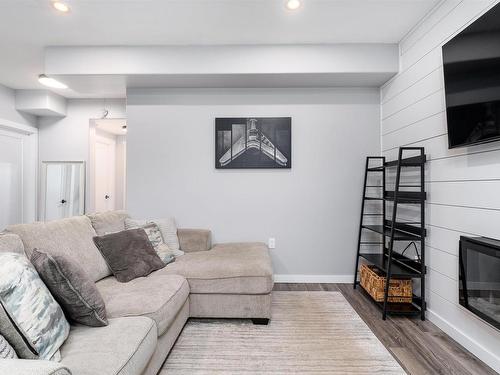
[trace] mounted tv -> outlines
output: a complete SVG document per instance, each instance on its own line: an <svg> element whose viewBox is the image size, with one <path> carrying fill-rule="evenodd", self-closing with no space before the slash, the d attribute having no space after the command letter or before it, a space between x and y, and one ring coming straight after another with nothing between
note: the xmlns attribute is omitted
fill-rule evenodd
<svg viewBox="0 0 500 375"><path fill-rule="evenodd" d="M444 45L442 49L443 55L447 121L449 148L454 148L500 140L500 4L498 4L489 11Z"/></svg>

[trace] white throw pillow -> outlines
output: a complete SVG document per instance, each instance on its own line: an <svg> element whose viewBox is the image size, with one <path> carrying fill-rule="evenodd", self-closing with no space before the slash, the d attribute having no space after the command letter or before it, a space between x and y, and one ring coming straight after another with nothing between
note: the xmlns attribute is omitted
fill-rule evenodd
<svg viewBox="0 0 500 375"><path fill-rule="evenodd" d="M54 299L34 268L25 255L14 253L0 253L0 302L15 326L29 344L36 352L38 359L59 359L59 349L69 335L70 327L59 304Z"/></svg>
<svg viewBox="0 0 500 375"><path fill-rule="evenodd" d="M156 224L159 228L162 235L164 241L167 245L174 253L176 257L184 254L184 252L180 250L179 240L177 234L177 227L174 218L156 219L147 219L139 220L126 218L125 222L125 229L134 229L142 227L147 224L152 223Z"/></svg>

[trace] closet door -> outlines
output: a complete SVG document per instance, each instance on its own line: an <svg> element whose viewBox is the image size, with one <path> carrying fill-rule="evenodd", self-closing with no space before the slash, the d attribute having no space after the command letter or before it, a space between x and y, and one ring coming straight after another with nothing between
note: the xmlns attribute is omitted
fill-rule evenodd
<svg viewBox="0 0 500 375"><path fill-rule="evenodd" d="M0 130L0 232L8 225L23 222L23 136L12 132Z"/></svg>
<svg viewBox="0 0 500 375"><path fill-rule="evenodd" d="M85 178L85 162L42 162L41 179L41 220L46 221L55 220L84 214Z"/></svg>

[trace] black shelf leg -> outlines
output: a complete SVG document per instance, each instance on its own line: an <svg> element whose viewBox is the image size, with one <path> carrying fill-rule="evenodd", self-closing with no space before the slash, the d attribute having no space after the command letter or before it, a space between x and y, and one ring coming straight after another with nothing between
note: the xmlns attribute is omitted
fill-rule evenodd
<svg viewBox="0 0 500 375"><path fill-rule="evenodd" d="M397 217L397 201L399 190L401 170L402 148L400 148L399 153L395 185L394 195L394 199L391 225L390 240L388 250L388 262L385 288L383 309L382 318L385 321L387 316L388 300L388 296L391 277L391 270L393 249L394 243L395 225Z"/></svg>
<svg viewBox="0 0 500 375"><path fill-rule="evenodd" d="M369 157L367 157L366 160L365 172L364 179L362 199L360 219L359 232L358 239L358 243L355 268L354 273L354 275L353 288L356 289L357 282L357 278L359 262L359 257L361 244L362 232L363 218L365 201L366 191L367 179L369 163Z"/></svg>
<svg viewBox="0 0 500 375"><path fill-rule="evenodd" d="M424 236L421 236L420 246L421 250L421 260L420 258L421 266L421 320L424 321L425 319L426 301L425 280L426 276L425 255L425 241ZM423 162L420 167L421 182L421 191L422 195L425 194L425 168ZM420 221L421 228L424 229L425 227L425 202L421 201L420 212L421 216ZM421 149L420 153L422 160L424 156L424 150Z"/></svg>

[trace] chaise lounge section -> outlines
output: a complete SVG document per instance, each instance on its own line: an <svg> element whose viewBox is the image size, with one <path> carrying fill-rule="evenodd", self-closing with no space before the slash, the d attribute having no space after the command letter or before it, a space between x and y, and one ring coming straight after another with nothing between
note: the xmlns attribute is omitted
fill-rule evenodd
<svg viewBox="0 0 500 375"><path fill-rule="evenodd" d="M234 243L211 245L211 232L207 230L181 229L177 232L181 248L185 253L170 264L146 277L138 278L126 283L119 283L111 273L93 242L93 236L125 229L124 220L129 216L124 212L111 212L100 214L76 217L51 222L15 225L7 228L8 234L0 235L0 251L25 252L29 257L34 248L39 248L55 254L64 254L83 265L89 275L93 279L105 302L109 322L109 326L96 328L72 324L69 337L61 348L61 363L31 360L0 360L0 373L25 374L89 375L94 374L157 374L189 317L218 318L251 318L256 323L266 323L271 317L271 294L273 283L271 262L267 245L260 243Z"/></svg>

